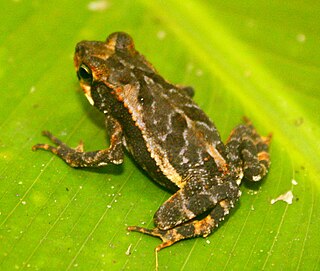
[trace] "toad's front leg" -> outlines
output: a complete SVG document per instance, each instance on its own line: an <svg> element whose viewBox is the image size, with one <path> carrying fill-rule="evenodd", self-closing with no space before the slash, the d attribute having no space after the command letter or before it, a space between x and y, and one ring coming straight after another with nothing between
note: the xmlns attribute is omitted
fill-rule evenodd
<svg viewBox="0 0 320 271"><path fill-rule="evenodd" d="M76 148L71 148L47 131L43 131L43 135L49 138L57 147L46 144L37 144L32 147L32 150L42 149L47 150L57 155L61 158L68 164L73 167L95 167L104 166L108 164L121 164L123 160L122 131L120 124L114 119L110 117L106 117L106 126L110 133L110 147L106 149L90 152L84 152L83 145L81 142Z"/></svg>

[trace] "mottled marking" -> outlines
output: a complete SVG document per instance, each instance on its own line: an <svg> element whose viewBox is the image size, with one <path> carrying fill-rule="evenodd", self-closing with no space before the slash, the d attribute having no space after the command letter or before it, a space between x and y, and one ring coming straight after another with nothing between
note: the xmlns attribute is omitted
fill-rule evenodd
<svg viewBox="0 0 320 271"><path fill-rule="evenodd" d="M202 220L201 220L196 223L194 223L194 234L197 236L201 236L201 235L205 237L211 233L211 231L210 229L215 226L215 222L213 218L209 215L207 217Z"/></svg>
<svg viewBox="0 0 320 271"><path fill-rule="evenodd" d="M184 193L181 193L179 194L181 199L182 205L182 211L188 219L191 219L195 217L196 215L187 207L188 201L184 196Z"/></svg>
<svg viewBox="0 0 320 271"><path fill-rule="evenodd" d="M154 81L152 80L153 79L147 76L145 76L143 77L146 83L152 85L154 84Z"/></svg>
<svg viewBox="0 0 320 271"><path fill-rule="evenodd" d="M269 153L265 152L267 151L261 151L263 152L259 152L258 155L258 159L259 161L264 160L268 161L269 159Z"/></svg>
<svg viewBox="0 0 320 271"><path fill-rule="evenodd" d="M221 170L222 168L222 171L227 172L227 165L226 161L217 150L215 147L210 145L209 147L208 145L208 152L213 158L216 163Z"/></svg>
<svg viewBox="0 0 320 271"><path fill-rule="evenodd" d="M161 147L161 146L154 141L153 137L148 134L145 129L146 125L141 117L142 105L139 103L136 90L139 86L125 85L122 90L117 92L117 93L123 102L131 113L133 121L135 121L140 130L141 131L151 156L154 159L164 175L179 187L183 185L182 177L181 177L170 163L166 153ZM169 117L170 120L170 114Z"/></svg>
<svg viewBox="0 0 320 271"><path fill-rule="evenodd" d="M219 202L220 206L222 207L224 211L224 215L230 214L229 213L230 206L228 202L229 201L223 200Z"/></svg>

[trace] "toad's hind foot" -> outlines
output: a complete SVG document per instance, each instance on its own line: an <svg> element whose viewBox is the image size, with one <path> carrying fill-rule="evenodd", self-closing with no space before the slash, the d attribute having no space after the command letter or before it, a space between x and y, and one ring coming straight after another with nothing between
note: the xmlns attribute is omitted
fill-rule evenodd
<svg viewBox="0 0 320 271"><path fill-rule="evenodd" d="M161 238L162 235L161 230L157 229L159 228L149 229L137 226L130 226L126 229L129 231L141 232L142 233ZM162 231L162 232L166 232L164 231Z"/></svg>
<svg viewBox="0 0 320 271"><path fill-rule="evenodd" d="M166 230L162 230L157 228L152 229L152 230L140 227L132 226L134 227L128 227L128 231L135 231L154 236L162 239L163 243L159 245L155 249L157 252L166 247L170 246L179 241L185 239L199 236L203 236L205 237L210 234L213 229L217 224L215 223L213 218L209 215L205 219L197 221L198 220L170 229Z"/></svg>
<svg viewBox="0 0 320 271"><path fill-rule="evenodd" d="M155 250L157 251L157 252L166 247L170 246L176 242L185 238L187 238L178 233L175 229L163 230L157 229L159 228L149 229L145 228L136 226L131 226L127 228L130 231L134 231L153 236L158 237L162 239L163 243L157 246Z"/></svg>
<svg viewBox="0 0 320 271"><path fill-rule="evenodd" d="M156 247L156 252L175 243L181 240L189 238L201 236L206 237L217 227L219 222L223 220L225 215L229 214L230 202L227 200L222 200L211 212L209 215L200 220L194 220L184 224L182 224L170 229L164 230L157 228L152 229L148 229L136 226L127 227L129 231L135 231L154 236L162 239L163 243Z"/></svg>

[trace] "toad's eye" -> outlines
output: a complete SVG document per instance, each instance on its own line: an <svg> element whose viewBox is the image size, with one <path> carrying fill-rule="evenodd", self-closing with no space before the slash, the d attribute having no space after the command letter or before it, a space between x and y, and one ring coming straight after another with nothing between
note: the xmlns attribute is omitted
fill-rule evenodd
<svg viewBox="0 0 320 271"><path fill-rule="evenodd" d="M84 81L84 82L90 84L91 86L93 79L92 73L90 69L90 68L85 65L86 64L81 64L77 73L78 79Z"/></svg>

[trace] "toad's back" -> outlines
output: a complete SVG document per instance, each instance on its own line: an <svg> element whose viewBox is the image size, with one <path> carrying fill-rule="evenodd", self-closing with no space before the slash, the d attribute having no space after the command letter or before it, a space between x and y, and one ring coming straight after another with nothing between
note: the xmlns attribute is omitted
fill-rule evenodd
<svg viewBox="0 0 320 271"><path fill-rule="evenodd" d="M149 62L133 48L129 50L117 50L109 44L85 41L78 44L76 52L82 56L82 62L87 61L96 76L96 83L101 85L90 90L95 106L105 113L111 115L118 120L123 128L127 148L139 164L156 180L168 187L167 181L163 181L163 177L167 178L177 186L181 187L190 174L194 176L198 173L202 175L210 175L223 171L223 167L227 164L224 157L225 148L214 125L192 99L187 89L170 84L160 76Z"/></svg>

